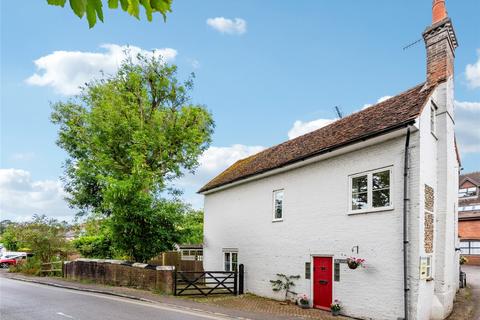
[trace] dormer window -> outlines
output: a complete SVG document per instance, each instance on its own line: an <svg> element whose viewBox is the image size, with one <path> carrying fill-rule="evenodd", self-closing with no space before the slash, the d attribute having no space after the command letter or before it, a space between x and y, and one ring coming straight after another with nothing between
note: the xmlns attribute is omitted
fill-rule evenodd
<svg viewBox="0 0 480 320"><path fill-rule="evenodd" d="M468 188L463 188L459 189L459 195L458 193L459 198L477 197L477 188L475 187L470 187Z"/></svg>

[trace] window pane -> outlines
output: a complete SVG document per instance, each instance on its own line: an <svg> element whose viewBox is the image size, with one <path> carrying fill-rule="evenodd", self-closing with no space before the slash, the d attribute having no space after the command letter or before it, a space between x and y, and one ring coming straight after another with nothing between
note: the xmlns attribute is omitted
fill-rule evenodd
<svg viewBox="0 0 480 320"><path fill-rule="evenodd" d="M368 196L366 192L362 193L357 193L352 194L352 210L358 210L366 207L367 205L368 200Z"/></svg>
<svg viewBox="0 0 480 320"><path fill-rule="evenodd" d="M230 267L230 254L229 252L225 252L224 255L224 269L225 271L229 271L231 270Z"/></svg>
<svg viewBox="0 0 480 320"><path fill-rule="evenodd" d="M385 207L390 205L390 190L388 189L382 189L384 190L379 190L373 191L372 195L373 197L373 207L377 208L380 207Z"/></svg>
<svg viewBox="0 0 480 320"><path fill-rule="evenodd" d="M367 190L367 175L363 176L357 177L352 178L352 192L355 193L362 192L366 192Z"/></svg>
<svg viewBox="0 0 480 320"><path fill-rule="evenodd" d="M480 255L480 248L471 248L470 251L470 255Z"/></svg>
<svg viewBox="0 0 480 320"><path fill-rule="evenodd" d="M385 188L389 188L390 184L390 172L391 171L387 170L386 171L378 172L373 174L372 177L373 190Z"/></svg>
<svg viewBox="0 0 480 320"><path fill-rule="evenodd" d="M275 219L281 219L283 215L283 195L284 195L283 191L276 191L274 194L274 207L275 205L274 211L275 209L274 215Z"/></svg>
<svg viewBox="0 0 480 320"><path fill-rule="evenodd" d="M232 253L232 267L231 271L237 271L238 254L236 253Z"/></svg>

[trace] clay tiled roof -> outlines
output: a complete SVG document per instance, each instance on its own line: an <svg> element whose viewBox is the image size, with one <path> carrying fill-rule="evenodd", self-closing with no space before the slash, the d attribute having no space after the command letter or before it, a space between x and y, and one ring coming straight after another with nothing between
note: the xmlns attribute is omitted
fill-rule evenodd
<svg viewBox="0 0 480 320"><path fill-rule="evenodd" d="M425 88L423 83L387 100L343 118L327 126L272 147L244 159L238 161L209 182L199 190L200 193L234 182L306 159L361 140L370 138L405 126L419 116L434 87Z"/></svg>
<svg viewBox="0 0 480 320"><path fill-rule="evenodd" d="M478 171L476 172L466 173L459 176L459 183L461 184L464 180L468 178L469 180L478 186L480 185L480 171Z"/></svg>

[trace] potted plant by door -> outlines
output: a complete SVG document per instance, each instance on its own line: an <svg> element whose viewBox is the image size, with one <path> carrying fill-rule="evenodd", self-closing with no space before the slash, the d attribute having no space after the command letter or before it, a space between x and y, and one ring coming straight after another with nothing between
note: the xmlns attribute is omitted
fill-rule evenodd
<svg viewBox="0 0 480 320"><path fill-rule="evenodd" d="M297 297L297 303L302 309L306 309L310 308L309 304L309 300L307 295L305 294L299 294Z"/></svg>
<svg viewBox="0 0 480 320"><path fill-rule="evenodd" d="M360 266L363 266L365 259L358 258L354 257L350 257L348 258L347 259L347 263L349 268L351 269L355 269Z"/></svg>
<svg viewBox="0 0 480 320"><path fill-rule="evenodd" d="M335 299L331 306L330 305L331 311L333 316L338 316L342 307L339 300Z"/></svg>

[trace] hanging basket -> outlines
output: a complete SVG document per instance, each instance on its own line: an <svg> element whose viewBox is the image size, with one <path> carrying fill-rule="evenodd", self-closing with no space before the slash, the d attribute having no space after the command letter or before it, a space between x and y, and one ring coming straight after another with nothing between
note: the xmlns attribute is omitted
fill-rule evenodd
<svg viewBox="0 0 480 320"><path fill-rule="evenodd" d="M353 270L357 268L359 267L357 266L359 266L357 262L350 260L347 263L349 268Z"/></svg>
<svg viewBox="0 0 480 320"><path fill-rule="evenodd" d="M365 259L358 258L352 257L351 257L347 259L347 264L349 268L353 270L359 268L357 267L362 266L365 261Z"/></svg>

